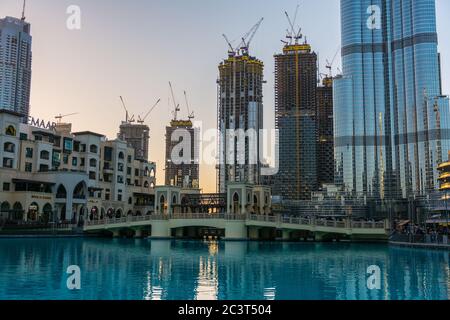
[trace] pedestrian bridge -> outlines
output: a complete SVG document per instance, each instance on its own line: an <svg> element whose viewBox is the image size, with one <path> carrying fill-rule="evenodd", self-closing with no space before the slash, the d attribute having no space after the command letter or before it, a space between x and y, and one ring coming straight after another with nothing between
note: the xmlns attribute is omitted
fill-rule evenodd
<svg viewBox="0 0 450 320"><path fill-rule="evenodd" d="M283 240L290 240L293 233L313 234L315 239L320 241L328 236L387 240L388 221L377 222L355 221L348 219L342 221L311 218L302 218L260 215L207 214L201 213L186 213L184 214L155 215L98 220L85 222L84 231L88 233L99 232L106 230L112 232L114 236L119 236L119 232L124 229L134 229L136 237L142 237L142 230L151 230L151 238L167 238L171 237L173 229L178 230L191 227L198 227L220 229L225 231L225 240L259 239L261 234L260 230L281 230Z"/></svg>

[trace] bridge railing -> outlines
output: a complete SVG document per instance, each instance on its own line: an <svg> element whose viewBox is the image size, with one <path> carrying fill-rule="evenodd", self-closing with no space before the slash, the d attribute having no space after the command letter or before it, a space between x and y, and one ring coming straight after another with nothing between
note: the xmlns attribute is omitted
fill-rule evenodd
<svg viewBox="0 0 450 320"><path fill-rule="evenodd" d="M277 224L278 223L298 225L303 225L327 227L338 228L346 228L347 226L354 229L385 229L385 221L348 221L318 219L312 218L290 217L286 217L262 215L251 215L231 214L221 213L217 214L199 213L175 213L177 214L163 215L129 216L127 217L98 220L86 221L84 226L92 226L109 225L129 223L135 223L153 221L159 221L173 219L196 219L200 220L213 219L223 219L231 221L247 221L265 222Z"/></svg>

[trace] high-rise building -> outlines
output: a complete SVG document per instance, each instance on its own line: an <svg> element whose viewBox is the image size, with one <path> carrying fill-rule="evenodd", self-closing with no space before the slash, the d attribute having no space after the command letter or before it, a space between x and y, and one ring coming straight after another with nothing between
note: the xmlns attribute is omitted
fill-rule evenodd
<svg viewBox="0 0 450 320"><path fill-rule="evenodd" d="M342 56L343 74L334 80L335 141L336 181L347 193L377 198L406 197L415 194L424 195L438 188L438 177L437 164L441 162L449 149L449 110L448 97L441 96L437 42L435 0L341 0Z"/></svg>
<svg viewBox="0 0 450 320"><path fill-rule="evenodd" d="M317 174L319 187L325 184L334 184L334 155L333 116L333 81L331 77L325 77L322 82L322 84L317 87L317 122L318 134L317 157Z"/></svg>
<svg viewBox="0 0 450 320"><path fill-rule="evenodd" d="M24 18L20 19L9 17L0 20L0 109L16 112L23 116L25 122L27 121L29 114L31 78L32 50L31 52L32 40L30 32L30 25Z"/></svg>
<svg viewBox="0 0 450 320"><path fill-rule="evenodd" d="M218 114L219 142L218 189L219 193L226 193L228 182L240 182L254 184L260 184L260 144L259 133L263 126L263 62L245 52L240 54L230 53L229 57L219 65L218 92Z"/></svg>
<svg viewBox="0 0 450 320"><path fill-rule="evenodd" d="M127 142L135 151L135 158L138 160L143 160L148 161L149 155L149 134L150 130L148 126L144 124L136 124L128 122L123 122L120 127L120 131L118 135L119 139Z"/></svg>
<svg viewBox="0 0 450 320"><path fill-rule="evenodd" d="M279 171L276 177L273 193L287 200L309 200L312 192L318 190L317 161L317 142L318 138L316 105L317 69L317 54L311 50L311 46L305 42L304 44L287 44L283 49L283 53L275 56L275 113L276 127L279 131Z"/></svg>
<svg viewBox="0 0 450 320"><path fill-rule="evenodd" d="M165 185L175 186L183 188L199 188L199 130L193 127L192 121L188 120L172 120L170 126L166 126L166 152L165 175Z"/></svg>

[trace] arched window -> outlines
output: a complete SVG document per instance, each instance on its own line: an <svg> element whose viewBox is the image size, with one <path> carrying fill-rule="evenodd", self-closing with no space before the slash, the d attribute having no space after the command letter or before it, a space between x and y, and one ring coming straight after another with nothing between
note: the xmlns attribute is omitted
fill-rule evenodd
<svg viewBox="0 0 450 320"><path fill-rule="evenodd" d="M97 154L98 153L98 149L97 145L93 145L95 144L91 145L90 146L90 152L93 153Z"/></svg>
<svg viewBox="0 0 450 320"><path fill-rule="evenodd" d="M119 152L119 156L118 154L119 159L123 160L124 158L124 153L123 152Z"/></svg>
<svg viewBox="0 0 450 320"><path fill-rule="evenodd" d="M165 213L165 199L164 195L161 195L159 203L160 204L159 208L160 206L160 213Z"/></svg>
<svg viewBox="0 0 450 320"><path fill-rule="evenodd" d="M15 151L15 144L14 144L10 142L6 142L5 144L4 142L4 150L5 152L14 153Z"/></svg>
<svg viewBox="0 0 450 320"><path fill-rule="evenodd" d="M73 199L85 199L86 197L86 189L87 189L86 185L84 181L78 183L76 187L74 188L73 195Z"/></svg>
<svg viewBox="0 0 450 320"><path fill-rule="evenodd" d="M12 125L8 126L5 130L5 134L9 136L16 136L17 132L16 134L16 128L13 126Z"/></svg>
<svg viewBox="0 0 450 320"><path fill-rule="evenodd" d="M150 171L150 177L155 177L155 170L153 167Z"/></svg>
<svg viewBox="0 0 450 320"><path fill-rule="evenodd" d="M132 197L129 197L128 202L129 205L133 204L132 203Z"/></svg>
<svg viewBox="0 0 450 320"><path fill-rule="evenodd" d="M234 193L233 198L232 213L235 214L239 214L240 212L240 204L239 197L238 193Z"/></svg>
<svg viewBox="0 0 450 320"><path fill-rule="evenodd" d="M10 209L10 204L8 202L4 202L1 204L0 211L0 216L4 216L7 217L8 213L9 215Z"/></svg>
<svg viewBox="0 0 450 320"><path fill-rule="evenodd" d="M144 188L149 188L149 184L148 181L145 181L144 186Z"/></svg>
<svg viewBox="0 0 450 320"><path fill-rule="evenodd" d="M63 199L67 198L67 192L64 186L63 185L59 185L58 190L57 188L56 198L59 199Z"/></svg>

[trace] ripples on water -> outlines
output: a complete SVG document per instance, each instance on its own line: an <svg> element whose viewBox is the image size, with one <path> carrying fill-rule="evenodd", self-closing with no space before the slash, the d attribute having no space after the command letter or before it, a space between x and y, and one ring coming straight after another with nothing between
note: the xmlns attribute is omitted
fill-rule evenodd
<svg viewBox="0 0 450 320"><path fill-rule="evenodd" d="M118 299L137 300L246 299L270 300L279 299L340 299L446 299L450 298L449 252L390 247L385 245L343 244L228 242L167 241L87 239L0 239L0 299ZM80 291L69 291L66 286L67 276L65 270L70 265L80 265L82 274ZM382 271L381 290L367 290L367 267L371 265L378 265Z"/></svg>

